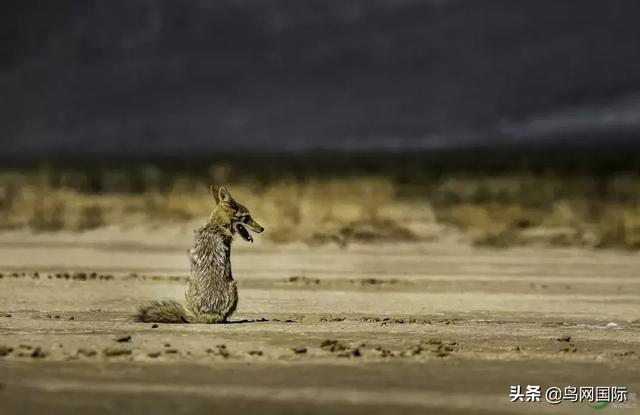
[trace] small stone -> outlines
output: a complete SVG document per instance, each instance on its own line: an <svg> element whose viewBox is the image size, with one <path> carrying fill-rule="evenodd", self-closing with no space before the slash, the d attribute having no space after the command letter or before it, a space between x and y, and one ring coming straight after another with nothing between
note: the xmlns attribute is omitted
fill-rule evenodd
<svg viewBox="0 0 640 415"><path fill-rule="evenodd" d="M419 355L424 349L419 345L413 347L409 350L409 354L413 356Z"/></svg>
<svg viewBox="0 0 640 415"><path fill-rule="evenodd" d="M14 349L12 347L4 346L0 345L0 357L6 356L13 352Z"/></svg>
<svg viewBox="0 0 640 415"><path fill-rule="evenodd" d="M295 347L291 350L296 354L303 354L307 353L307 348L305 347Z"/></svg>
<svg viewBox="0 0 640 415"><path fill-rule="evenodd" d="M151 328L155 328L154 329L159 327L158 324L152 324Z"/></svg>
<svg viewBox="0 0 640 415"><path fill-rule="evenodd" d="M47 353L42 351L43 350L39 347L36 347L33 351L30 356L33 358L45 358L47 355Z"/></svg>
<svg viewBox="0 0 640 415"><path fill-rule="evenodd" d="M109 357L114 357L127 355L131 355L132 351L128 349L110 348L105 348L103 351L104 356Z"/></svg>
<svg viewBox="0 0 640 415"><path fill-rule="evenodd" d="M350 349L337 354L338 357L357 357L361 356L360 350L357 348L352 348L354 349Z"/></svg>
<svg viewBox="0 0 640 415"><path fill-rule="evenodd" d="M226 346L226 345L223 344L215 346L217 347L217 352L216 354L226 358L230 356L230 354Z"/></svg>
<svg viewBox="0 0 640 415"><path fill-rule="evenodd" d="M76 354L81 355L87 357L92 357L96 355L98 353L94 350L85 348L81 348L77 350Z"/></svg>
<svg viewBox="0 0 640 415"><path fill-rule="evenodd" d="M87 274L83 272L80 272L76 273L71 277L75 280L86 280L87 278Z"/></svg>
<svg viewBox="0 0 640 415"><path fill-rule="evenodd" d="M263 354L264 353L260 350L252 350L247 352L249 353L247 354L254 356L262 356Z"/></svg>
<svg viewBox="0 0 640 415"><path fill-rule="evenodd" d="M383 357L394 357L394 353L391 351L387 349L385 349L380 346L377 346L373 349L380 353L380 356Z"/></svg>
<svg viewBox="0 0 640 415"><path fill-rule="evenodd" d="M159 352L151 352L147 353L147 356L151 358L156 358L160 356L162 354Z"/></svg>
<svg viewBox="0 0 640 415"><path fill-rule="evenodd" d="M571 338L571 336L569 336L565 335L567 336L562 336L557 338L557 341L562 342L570 342Z"/></svg>
<svg viewBox="0 0 640 415"><path fill-rule="evenodd" d="M164 353L165 352L167 354L177 354L178 352L178 350L174 348L170 348L172 349L165 349Z"/></svg>
<svg viewBox="0 0 640 415"><path fill-rule="evenodd" d="M346 346L338 341L336 340L327 339L322 342L320 346L323 349L328 350L332 352L338 352L346 350Z"/></svg>
<svg viewBox="0 0 640 415"><path fill-rule="evenodd" d="M124 335L116 338L115 341L121 343L127 342L131 342L132 338L130 335Z"/></svg>

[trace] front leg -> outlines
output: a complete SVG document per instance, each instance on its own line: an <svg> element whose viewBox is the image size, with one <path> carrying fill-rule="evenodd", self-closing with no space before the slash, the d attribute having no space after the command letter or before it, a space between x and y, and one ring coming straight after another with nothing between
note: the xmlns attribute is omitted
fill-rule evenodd
<svg viewBox="0 0 640 415"><path fill-rule="evenodd" d="M231 280L227 287L226 298L226 302L225 307L223 311L225 317L225 321L234 313L237 307L238 301L238 293L236 281Z"/></svg>

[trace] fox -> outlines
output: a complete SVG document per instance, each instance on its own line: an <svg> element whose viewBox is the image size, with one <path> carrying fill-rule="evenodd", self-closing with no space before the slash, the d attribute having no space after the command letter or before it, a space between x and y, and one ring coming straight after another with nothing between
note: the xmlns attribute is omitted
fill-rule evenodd
<svg viewBox="0 0 640 415"><path fill-rule="evenodd" d="M265 229L253 219L248 209L234 200L225 186L218 188L212 185L210 189L215 205L206 224L195 231L194 246L188 250L190 265L190 273L185 294L186 307L174 300L153 301L142 305L138 308L135 319L140 322L169 323L226 323L237 307L238 301L237 283L233 278L231 268L231 247L234 237L238 235L248 242L253 242L253 238L247 229L260 234Z"/></svg>

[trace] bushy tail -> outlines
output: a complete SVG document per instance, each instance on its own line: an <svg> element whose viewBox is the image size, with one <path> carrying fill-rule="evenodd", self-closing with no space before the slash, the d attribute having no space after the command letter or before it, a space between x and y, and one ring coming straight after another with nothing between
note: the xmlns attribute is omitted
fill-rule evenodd
<svg viewBox="0 0 640 415"><path fill-rule="evenodd" d="M144 304L139 307L135 317L136 320L142 322L171 323L189 323L187 312L181 304L172 300L166 300L162 301L154 301Z"/></svg>

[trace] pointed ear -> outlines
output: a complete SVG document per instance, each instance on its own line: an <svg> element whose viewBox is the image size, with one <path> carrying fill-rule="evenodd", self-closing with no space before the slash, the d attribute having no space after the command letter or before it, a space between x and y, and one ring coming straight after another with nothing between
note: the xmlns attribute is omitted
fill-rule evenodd
<svg viewBox="0 0 640 415"><path fill-rule="evenodd" d="M227 187L222 186L219 188L218 195L218 200L223 202L228 203L232 200L231 196L226 188Z"/></svg>
<svg viewBox="0 0 640 415"><path fill-rule="evenodd" d="M216 204L219 204L220 201L218 195L219 193L218 188L217 188L213 185L210 186L210 191L213 198Z"/></svg>

